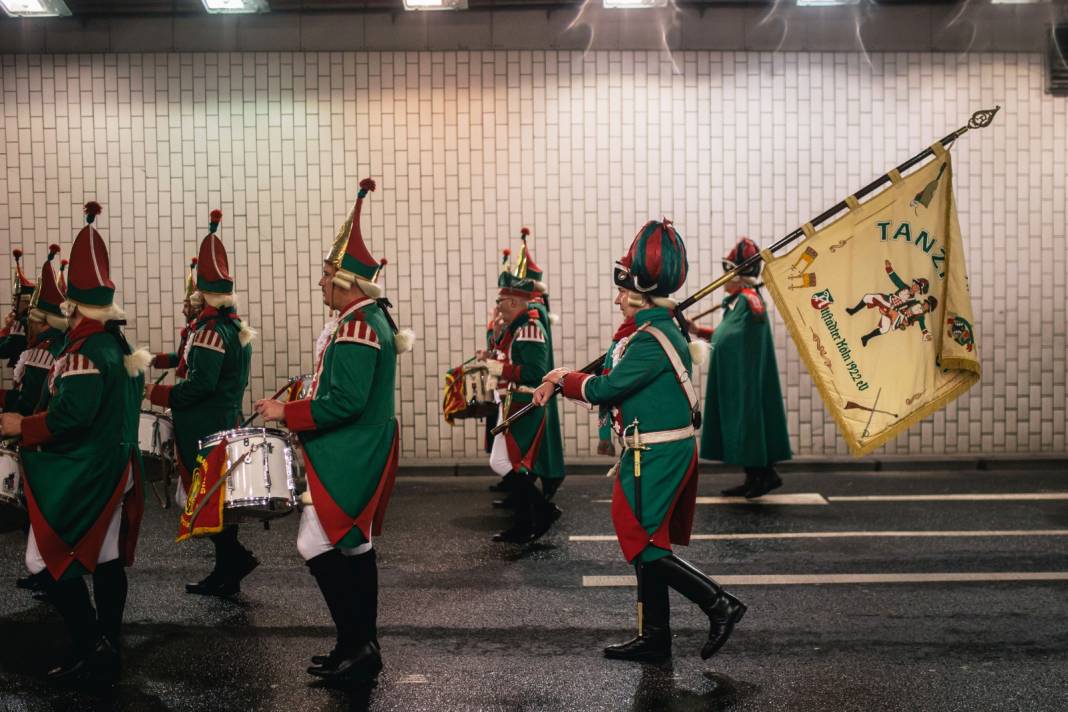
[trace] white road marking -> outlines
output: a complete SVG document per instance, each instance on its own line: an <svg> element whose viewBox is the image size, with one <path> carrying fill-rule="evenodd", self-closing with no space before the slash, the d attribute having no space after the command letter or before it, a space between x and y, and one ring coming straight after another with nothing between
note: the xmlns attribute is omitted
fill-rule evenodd
<svg viewBox="0 0 1068 712"><path fill-rule="evenodd" d="M397 684L427 684L428 681L425 675L419 674L409 674L403 676L397 680Z"/></svg>
<svg viewBox="0 0 1068 712"><path fill-rule="evenodd" d="M743 497L699 496L695 499L697 504L708 505L827 505L828 501L824 496L818 493L793 493L791 494L769 494L757 499L747 499ZM599 503L611 503L608 499L594 500Z"/></svg>
<svg viewBox="0 0 1068 712"><path fill-rule="evenodd" d="M727 586L765 585L875 584L886 583L962 583L971 582L980 583L1046 581L1068 581L1068 571L1060 572L1007 572L961 573L839 574L820 574L798 575L783 574L761 575L735 575L713 576L718 584ZM582 583L584 587L635 587L634 575L602 575L598 576L583 576Z"/></svg>
<svg viewBox="0 0 1068 712"><path fill-rule="evenodd" d="M1068 500L1068 492L1033 492L1029 493L999 493L977 494L940 494L918 495L883 495L861 496L830 496L826 499L833 503L842 502L888 502L967 501L1047 501Z"/></svg>
<svg viewBox="0 0 1068 712"><path fill-rule="evenodd" d="M924 502L985 501L1057 501L1068 500L1068 492L1031 492L1026 493L932 494L902 495L826 496L816 493L773 494L754 499L740 497L698 496L695 502L700 505L824 505L838 503L873 502ZM610 503L611 499L595 499L595 503Z"/></svg>
<svg viewBox="0 0 1068 712"><path fill-rule="evenodd" d="M1068 536L1068 530L948 530L944 531L864 531L748 533L691 534L691 541L771 540L792 539L870 538L930 538L953 537L1045 537ZM575 542L616 542L616 535L571 535L568 540Z"/></svg>

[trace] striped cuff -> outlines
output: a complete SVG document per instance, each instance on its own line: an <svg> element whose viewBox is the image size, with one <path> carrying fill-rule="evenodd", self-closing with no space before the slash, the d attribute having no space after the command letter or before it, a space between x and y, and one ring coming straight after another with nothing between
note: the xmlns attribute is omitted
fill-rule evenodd
<svg viewBox="0 0 1068 712"><path fill-rule="evenodd" d="M295 432L308 431L317 429L312 413L311 404L311 399L303 399L284 404L284 420L288 429Z"/></svg>

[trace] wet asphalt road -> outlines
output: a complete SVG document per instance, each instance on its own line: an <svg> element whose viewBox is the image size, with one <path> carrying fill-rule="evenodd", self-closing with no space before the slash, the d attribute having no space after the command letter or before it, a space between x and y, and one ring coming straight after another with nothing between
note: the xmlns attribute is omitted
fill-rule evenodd
<svg viewBox="0 0 1068 712"><path fill-rule="evenodd" d="M0 710L126 709L131 710L763 710L1051 710L1068 710L1068 581L795 585L742 585L732 588L751 608L733 638L717 656L704 663L697 655L705 631L700 611L672 593L675 660L662 666L606 661L600 647L629 637L634 627L633 588L583 586L583 576L628 574L614 542L571 542L570 535L611 535L608 480L594 476L571 477L557 496L565 517L541 543L525 547L492 544L488 536L505 524L505 515L490 509L489 477L402 477L378 546L382 585L380 623L386 669L376 690L355 694L315 687L304 672L308 657L332 647L332 628L320 595L294 548L297 516L276 521L270 531L245 526L242 538L263 561L234 600L196 598L182 592L182 582L199 579L210 567L208 542L172 544L175 514L150 502L126 615L125 677L110 697L50 690L40 677L67 644L53 611L12 586L22 572L23 538L15 534L0 535ZM871 573L1068 572L1068 536L998 536L975 537L843 538L698 541L679 552L711 575ZM699 505L694 533L994 530L1068 530L1068 501L993 501L973 502L835 502L822 506ZM788 473L784 492L816 492L829 496L1068 491L1065 471ZM721 474L702 477L701 495L714 495L738 476Z"/></svg>

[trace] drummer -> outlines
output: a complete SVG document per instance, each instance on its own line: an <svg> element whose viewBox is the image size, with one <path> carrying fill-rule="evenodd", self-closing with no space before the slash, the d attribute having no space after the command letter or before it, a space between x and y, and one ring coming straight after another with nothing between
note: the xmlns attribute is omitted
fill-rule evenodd
<svg viewBox="0 0 1068 712"><path fill-rule="evenodd" d="M12 252L14 260L14 266L12 278L13 291L12 296L12 310L5 318L0 334L0 359L7 359L10 366L14 367L17 363L20 354L26 347L27 340L26 333L26 318L30 296L33 294L36 285L26 277L22 269L21 259L23 255L23 250L15 248Z"/></svg>
<svg viewBox="0 0 1068 712"><path fill-rule="evenodd" d="M216 231L223 216L221 210L213 210L210 215L209 232L201 243L196 271L196 285L205 305L196 320L189 328L191 342L186 350L185 379L173 386L148 385L145 397L154 405L171 409L174 422L180 480L178 498L185 501L198 455L198 441L216 433L235 428L241 420L241 402L248 382L252 352L251 343L255 333L237 314L233 278L229 272L228 255ZM240 582L259 565L258 559L239 542L237 524L227 524L219 533L210 536L215 548L215 566L201 582L186 584L186 592L199 595L230 596L240 592Z"/></svg>
<svg viewBox="0 0 1068 712"><path fill-rule="evenodd" d="M132 352L119 326L124 312L114 304L115 286L111 279L106 244L92 223L102 208L95 201L85 204L86 225L79 233L72 248L71 277L64 311L70 315L71 329L49 374L49 383L36 414L28 417L9 412L0 417L0 430L5 437L20 437L25 492L31 527L25 559L30 572L48 575L48 599L60 613L72 641L72 655L48 673L48 679L114 684L120 668L120 635L127 594L126 567L133 562L143 509L139 457L135 437L144 368L151 358L147 351ZM93 580L92 601L83 576L89 573Z"/></svg>
<svg viewBox="0 0 1068 712"><path fill-rule="evenodd" d="M60 305L65 299L65 290L61 289L52 259L61 251L58 245L52 244L49 249L49 255L42 269L41 281L29 299L26 320L27 347L20 355L14 373L14 385L12 389L0 392L0 405L6 411L30 415L34 413L40 399L43 385L56 355L62 349L64 334L67 329L67 320L60 311Z"/></svg>
<svg viewBox="0 0 1068 712"><path fill-rule="evenodd" d="M197 258L193 257L190 262L189 269L185 279L185 296L183 302L182 313L185 320L185 324L180 331L178 349L174 352L163 352L155 354L152 364L153 368L164 369L176 369L176 376L180 379L186 378L188 371L187 359L191 344L189 337L203 308L203 297L197 289L196 272Z"/></svg>
<svg viewBox="0 0 1068 712"><path fill-rule="evenodd" d="M357 201L349 218L339 231L319 282L326 307L341 314L327 321L316 347L316 371L310 398L284 404L276 400L260 400L255 408L267 421L282 421L301 437L309 484L296 545L321 591L337 629L336 647L327 655L314 656L308 672L331 683L351 686L372 684L383 666L377 634L378 571L372 537L379 534L393 487L399 447L399 432L395 404L397 355L410 350L415 336L409 331L397 331L377 281L384 262L375 262L364 242L360 226L362 203L368 192L376 189L372 178L361 180Z"/></svg>

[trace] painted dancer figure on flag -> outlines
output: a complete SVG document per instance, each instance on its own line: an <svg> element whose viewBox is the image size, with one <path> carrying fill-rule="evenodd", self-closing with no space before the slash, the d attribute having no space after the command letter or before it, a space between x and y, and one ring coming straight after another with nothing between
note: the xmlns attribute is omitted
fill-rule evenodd
<svg viewBox="0 0 1068 712"><path fill-rule="evenodd" d="M62 308L70 317L70 329L62 350L49 371L48 384L37 413L28 417L8 412L0 418L0 429L5 437L19 436L25 476L24 484L31 525L26 552L26 565L33 574L48 572L47 597L62 616L73 644L70 656L47 674L50 680L113 684L120 672L120 635L127 594L126 567L133 563L143 509L140 452L138 446L139 405L144 384L143 372L151 357L144 349L133 353L119 326L124 314L114 302L115 286L111 279L107 246L93 223L102 210L97 202L85 204L86 224L77 235L72 248L67 300ZM84 578L87 574L94 580L92 602Z"/></svg>
<svg viewBox="0 0 1068 712"><path fill-rule="evenodd" d="M614 301L626 319L633 318L637 327L622 350L615 350L612 368L608 375L596 375L560 368L549 373L534 395L533 402L541 406L554 395L555 384L561 383L564 396L584 403L611 406L625 449L616 467L611 516L625 560L635 565L639 595L638 637L603 649L608 658L646 662L663 661L671 656L672 643L668 589L673 588L698 606L708 618L709 632L700 654L705 660L720 649L746 611L746 606L672 551L672 546L689 544L697 491L697 446L694 427L700 416L699 398L689 379L695 355L704 353L697 344L688 344L672 315L675 302L668 297L685 283L688 267L685 244L676 229L666 220L648 222L638 233L625 256L615 265L614 278L618 291Z"/></svg>
<svg viewBox="0 0 1068 712"><path fill-rule="evenodd" d="M252 353L251 343L257 333L237 314L234 278L230 272L228 254L217 232L223 216L221 210L212 210L209 216L209 232L201 242L196 268L196 292L189 292L189 314L198 292L204 303L195 321L187 327L186 342L176 368L180 381L173 386L148 385L145 396L153 405L171 409L174 422L179 474L176 502L186 504L198 458L198 443L202 439L237 426L241 420L241 404L248 382ZM200 581L186 584L185 592L196 595L229 596L240 593L240 582L259 565L259 560L239 542L237 524L226 524L216 533L209 535L214 547L215 561L212 571ZM173 363L173 356L165 355L165 359L157 356L156 363Z"/></svg>
<svg viewBox="0 0 1068 712"><path fill-rule="evenodd" d="M383 666L377 631L378 570L373 538L380 534L393 487L400 444L395 402L397 355L411 350L415 336L410 330L397 330L378 279L386 262L373 259L363 239L360 220L364 199L377 185L369 177L360 182L355 206L339 231L324 264L319 284L325 306L339 315L328 320L314 347L316 368L309 398L284 403L269 399L256 402L256 410L266 421L281 421L301 438L308 482L296 545L321 592L336 627L336 645L328 654L314 656L307 672L330 683L349 686L373 684Z"/></svg>
<svg viewBox="0 0 1068 712"><path fill-rule="evenodd" d="M889 278L897 290L892 293L868 293L855 305L846 309L847 313L852 316L864 309L878 309L880 314L878 326L861 337L862 346L866 346L871 339L894 330L905 330L914 324L919 324L923 341L929 341L933 338L927 326L924 315L937 309L938 300L932 295L921 301L915 297L925 295L929 292L929 280L922 278L913 279L911 284L907 284L898 276L889 260L885 260L885 269Z"/></svg>

